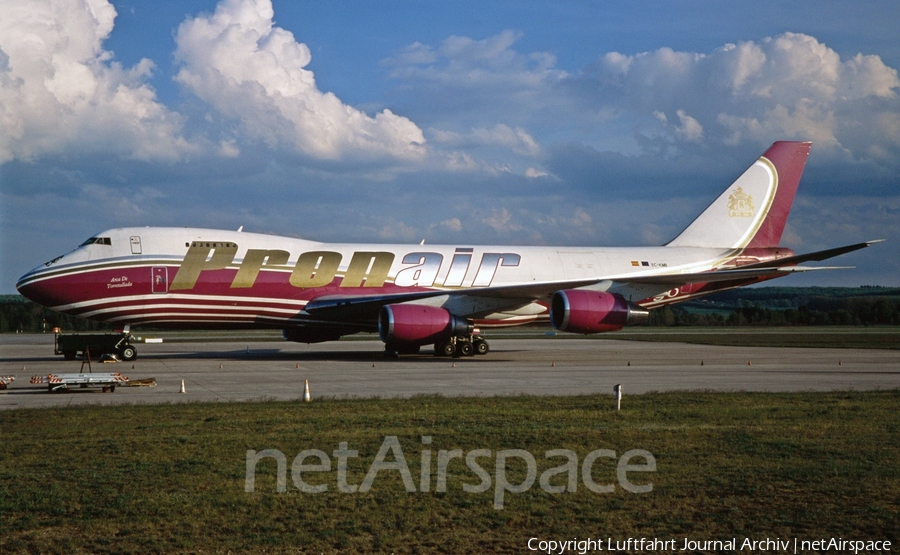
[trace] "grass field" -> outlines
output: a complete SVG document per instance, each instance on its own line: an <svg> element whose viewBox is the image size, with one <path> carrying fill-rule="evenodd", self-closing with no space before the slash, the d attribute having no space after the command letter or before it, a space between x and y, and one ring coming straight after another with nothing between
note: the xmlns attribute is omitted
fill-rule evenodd
<svg viewBox="0 0 900 555"><path fill-rule="evenodd" d="M523 553L529 539L646 538L701 540L787 538L900 539L900 390L876 392L781 394L685 392L626 396L622 411L616 412L609 397L543 397L320 400L307 404L286 402L99 407L3 411L0 415L0 553L325 553L348 552L421 553ZM368 492L338 492L338 458L334 453L343 441L360 456L347 459L346 483L360 485L386 439L395 436L409 469L414 492L408 491L399 469L381 469ZM592 467L592 481L613 486L613 493L593 493L584 484L582 462L596 449L612 449L617 457L632 449L646 450L655 458L656 471L626 473L629 482L653 488L649 493L629 493L619 484L615 458L599 457ZM496 508L499 451L515 449L532 454L537 468L533 485L520 493L503 492L503 509ZM317 448L331 458L331 471L302 473L307 484L328 486L324 493L302 493L292 479L291 462L301 451ZM457 449L463 454L482 449L491 453L478 460L491 485L481 494L464 491L484 481L459 457L446 464L446 492L436 492L439 452ZM247 450L279 449L286 457L286 492L277 493L276 459L262 459L255 467L255 492L246 492ZM566 487L574 470L576 490L549 494L540 484L540 475L567 462L565 457L544 458L548 450L570 450L578 463L548 479L547 486ZM500 469L512 485L527 481L526 458L509 456ZM422 492L422 451L427 452L425 478L430 491ZM395 450L383 457L384 467L398 466Z"/></svg>
<svg viewBox="0 0 900 555"><path fill-rule="evenodd" d="M743 326L738 327L634 327L618 332L596 336L603 339L620 339L625 338L644 341L680 342L713 345L817 348L900 349L900 326L798 326L764 327Z"/></svg>

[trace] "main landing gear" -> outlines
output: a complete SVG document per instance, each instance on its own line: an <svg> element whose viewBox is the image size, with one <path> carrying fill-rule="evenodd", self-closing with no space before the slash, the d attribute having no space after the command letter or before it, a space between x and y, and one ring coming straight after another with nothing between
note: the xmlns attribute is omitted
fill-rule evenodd
<svg viewBox="0 0 900 555"><path fill-rule="evenodd" d="M466 336L457 336L435 343L435 356L454 357L482 355L486 355L490 349L489 343L483 337L472 335Z"/></svg>
<svg viewBox="0 0 900 555"><path fill-rule="evenodd" d="M486 355L490 350L489 344L483 337L475 335L455 336L435 343L434 348L434 356L445 357L464 357L479 355ZM400 355L410 355L419 354L420 346L414 345L389 343L385 345L384 357L389 358L396 358Z"/></svg>

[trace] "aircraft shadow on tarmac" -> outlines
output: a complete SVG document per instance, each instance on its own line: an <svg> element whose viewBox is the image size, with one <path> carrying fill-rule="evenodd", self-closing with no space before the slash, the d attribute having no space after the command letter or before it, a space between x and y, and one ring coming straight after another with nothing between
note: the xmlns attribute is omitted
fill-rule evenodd
<svg viewBox="0 0 900 555"><path fill-rule="evenodd" d="M415 355L387 356L381 351L314 351L310 352L286 351L278 349L250 349L245 349L222 351L197 351L174 353L148 354L142 354L139 360L214 359L254 361L288 361L292 362L315 361L340 361L351 362L355 361L372 362L385 361L445 364L449 362L489 362L501 362L509 360L498 352L493 352L487 356L465 357L438 357L429 349Z"/></svg>
<svg viewBox="0 0 900 555"><path fill-rule="evenodd" d="M141 353L133 363L138 365L142 361L192 359L212 360L279 361L301 362L306 361L356 361L373 362L384 361L444 364L448 362L509 362L510 358L501 355L509 355L520 350L492 351L488 356L462 357L439 357L434 355L431 349L424 349L420 354L397 356L386 356L383 351L368 350L364 351L338 351L334 350L312 351L287 351L275 348L271 349L246 348L233 350L193 351L158 353ZM53 373L76 373L81 371L82 360L67 361L58 356L34 357L29 355L20 357L1 357L0 362L18 364L59 363L58 368L53 369ZM118 363L107 364L92 358L92 366L101 368L101 371L116 371L122 368ZM83 371L88 372L87 363Z"/></svg>

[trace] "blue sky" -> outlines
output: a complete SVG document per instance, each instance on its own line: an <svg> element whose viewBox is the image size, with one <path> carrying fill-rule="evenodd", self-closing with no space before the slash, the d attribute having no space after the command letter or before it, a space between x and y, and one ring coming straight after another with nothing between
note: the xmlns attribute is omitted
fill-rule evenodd
<svg viewBox="0 0 900 555"><path fill-rule="evenodd" d="M257 0L183 1L28 0L0 5L0 293L12 293L18 276L106 228L136 225L224 227L331 241L570 245L656 245L671 239L776 139L813 140L813 149L782 243L800 253L883 237L887 242L839 260L858 269L784 278L780 285L900 285L900 33L900 4L893 1L854 3L611 2L297 2Z"/></svg>

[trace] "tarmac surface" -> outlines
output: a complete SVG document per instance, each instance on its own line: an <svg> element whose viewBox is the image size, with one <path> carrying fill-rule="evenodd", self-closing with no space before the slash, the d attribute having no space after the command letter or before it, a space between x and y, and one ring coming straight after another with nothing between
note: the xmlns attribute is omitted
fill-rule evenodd
<svg viewBox="0 0 900 555"><path fill-rule="evenodd" d="M120 372L132 380L155 378L156 387L118 387L111 393L92 388L50 394L46 385L30 385L31 376L82 372L82 361L67 361L53 354L53 336L47 335L0 335L0 376L17 376L7 389L0 392L0 409L90 404L153 403L204 401L298 400L308 379L311 397L405 397L436 394L454 396L613 394L613 385L622 384L625 396L653 391L690 390L738 391L812 391L892 389L900 387L900 354L897 350L733 347L602 339L563 338L491 340L491 352L484 356L451 359L432 356L430 348L423 348L422 355L384 358L380 341L343 341L309 345L276 341L169 341L159 344L136 344L139 353L136 361L108 364L92 362L92 372Z"/></svg>

